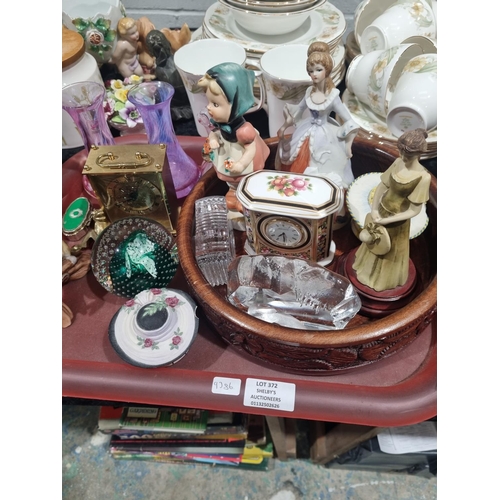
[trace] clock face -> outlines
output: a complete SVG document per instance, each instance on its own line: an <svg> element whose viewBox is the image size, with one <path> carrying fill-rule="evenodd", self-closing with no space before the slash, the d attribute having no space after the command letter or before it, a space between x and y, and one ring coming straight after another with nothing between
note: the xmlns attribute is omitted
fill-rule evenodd
<svg viewBox="0 0 500 500"><path fill-rule="evenodd" d="M145 178L133 175L123 175L112 180L108 185L108 194L116 206L126 213L136 215L146 215L156 210L162 201L162 196L158 187Z"/></svg>
<svg viewBox="0 0 500 500"><path fill-rule="evenodd" d="M309 242L309 231L307 227L298 220L280 216L273 216L265 218L261 222L261 234L268 242L277 247L284 248L298 248Z"/></svg>

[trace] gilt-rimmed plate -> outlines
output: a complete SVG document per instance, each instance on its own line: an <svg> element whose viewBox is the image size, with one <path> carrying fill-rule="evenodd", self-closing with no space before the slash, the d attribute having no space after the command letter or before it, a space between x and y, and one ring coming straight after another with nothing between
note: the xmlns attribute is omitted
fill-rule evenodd
<svg viewBox="0 0 500 500"><path fill-rule="evenodd" d="M328 44L333 49L340 40L346 29L346 23L345 18L341 11L328 2L325 3L320 7L312 11L308 19L295 31L280 35L260 35L241 28L236 22L229 9L217 1L207 9L203 23L203 28L207 36L211 38L218 38L233 41L243 46L247 52L253 52L261 55L276 46L293 43L308 45L314 41L322 41Z"/></svg>
<svg viewBox="0 0 500 500"><path fill-rule="evenodd" d="M140 292L132 299L128 300L117 312L111 320L108 333L111 344L119 356L128 363L138 367L151 368L172 365L184 357L197 335L199 321L196 315L196 305L192 298L182 291L168 288L154 288Z"/></svg>
<svg viewBox="0 0 500 500"><path fill-rule="evenodd" d="M371 212L371 203L376 187L380 182L381 172L372 172L360 176L353 181L347 190L346 201L349 213L356 224L359 230L363 229L366 215ZM428 224L429 220L426 211L425 204L419 214L410 220L410 239L417 237L424 231Z"/></svg>

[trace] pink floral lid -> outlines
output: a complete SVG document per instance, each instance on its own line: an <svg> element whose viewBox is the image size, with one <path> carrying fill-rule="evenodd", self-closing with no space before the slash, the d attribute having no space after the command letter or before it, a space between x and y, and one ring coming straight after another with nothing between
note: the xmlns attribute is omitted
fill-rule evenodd
<svg viewBox="0 0 500 500"><path fill-rule="evenodd" d="M257 210L267 212L271 211L276 214L319 219L337 212L343 206L343 189L328 178L312 175L306 175L280 171L261 170L248 175L239 183L236 193L236 197L247 210Z"/></svg>
<svg viewBox="0 0 500 500"><path fill-rule="evenodd" d="M196 315L196 303L183 291L165 288L153 288L141 292L122 306L114 316L109 327L109 339L114 349L121 358L132 365L149 368L171 365L180 360L187 352L197 334L199 321Z"/></svg>

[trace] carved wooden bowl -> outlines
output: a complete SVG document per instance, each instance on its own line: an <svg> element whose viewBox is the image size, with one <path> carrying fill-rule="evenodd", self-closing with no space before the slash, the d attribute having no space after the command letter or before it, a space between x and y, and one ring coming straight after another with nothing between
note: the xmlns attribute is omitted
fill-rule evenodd
<svg viewBox="0 0 500 500"><path fill-rule="evenodd" d="M430 197L427 207L429 223L424 232L410 241L410 255L417 271L418 283L411 300L407 305L385 317L374 319L358 313L345 329L318 332L292 329L264 322L245 313L230 304L226 299L226 286L212 287L205 279L194 258L193 228L195 200L206 196L225 194L227 186L217 178L215 171L211 169L204 175L184 202L177 225L177 239L180 262L190 289L209 321L226 342L268 363L290 372L319 375L370 364L397 352L412 342L434 318L437 302L436 251L437 227L437 179L432 175ZM355 177L370 172L385 171L395 159L394 150L367 138L356 138L353 147L352 167ZM335 232L334 237L337 246L335 262L327 267L335 271L335 263L346 253L360 244L348 224L343 228ZM276 137L266 141L272 151L265 167L273 170L277 143ZM242 256L245 234L237 231L237 253Z"/></svg>

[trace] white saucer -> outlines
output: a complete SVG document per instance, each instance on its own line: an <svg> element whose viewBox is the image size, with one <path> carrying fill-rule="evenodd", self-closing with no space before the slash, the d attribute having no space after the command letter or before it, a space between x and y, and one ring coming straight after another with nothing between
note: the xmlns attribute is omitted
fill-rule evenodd
<svg viewBox="0 0 500 500"><path fill-rule="evenodd" d="M377 136L391 144L396 145L398 138L392 134L383 118L377 115L357 99L357 97L346 89L342 96L342 100L348 109L354 121L365 131ZM428 146L428 150L426 154L421 156L421 159L427 159L437 157L437 128L428 132L427 142Z"/></svg>
<svg viewBox="0 0 500 500"><path fill-rule="evenodd" d="M165 288L143 291L127 302L121 307L110 322L109 331L109 338L113 348L124 361L135 366L147 368L166 366L176 363L186 354L197 334L199 321L196 315L196 303L183 291Z"/></svg>
<svg viewBox="0 0 500 500"><path fill-rule="evenodd" d="M373 195L374 188L380 183L381 172L373 172L362 175L354 180L348 188L346 196L346 202L350 215L360 230L364 227L366 215L371 212L371 199ZM428 224L429 220L426 212L426 208L424 204L420 213L415 217L410 220L410 239L417 237L424 231Z"/></svg>
<svg viewBox="0 0 500 500"><path fill-rule="evenodd" d="M340 40L346 29L346 22L343 13L329 2L312 11L308 19L297 30L283 35L267 36L249 32L238 25L228 8L217 2L207 9L203 24L203 29L208 37L224 39L241 44L247 52L254 53L261 55L272 48L285 44L296 43L303 43L308 45L314 41L322 41L329 44L332 49Z"/></svg>

